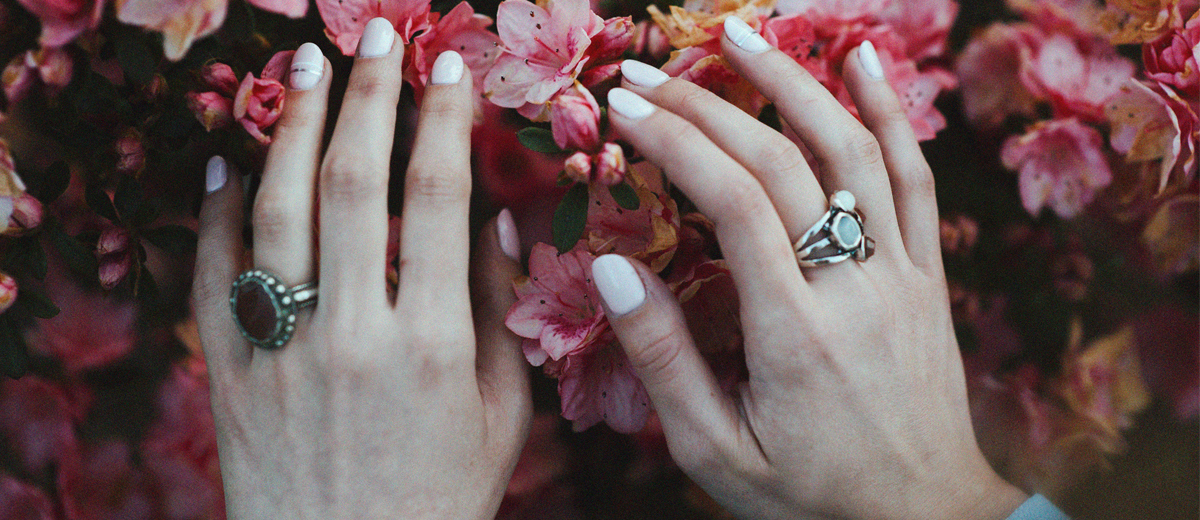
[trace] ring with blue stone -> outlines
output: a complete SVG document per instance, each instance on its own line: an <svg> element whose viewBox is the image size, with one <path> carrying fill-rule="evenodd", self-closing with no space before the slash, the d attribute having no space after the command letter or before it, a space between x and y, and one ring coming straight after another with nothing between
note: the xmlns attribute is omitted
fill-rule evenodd
<svg viewBox="0 0 1200 520"><path fill-rule="evenodd" d="M234 321L243 337L255 346L270 350L281 349L295 333L297 310L316 304L317 288L316 283L308 283L288 288L279 277L262 270L255 269L241 273L232 284L230 300Z"/></svg>
<svg viewBox="0 0 1200 520"><path fill-rule="evenodd" d="M855 209L856 199L849 191L838 191L829 196L830 209L793 244L800 267L812 267L837 263L852 258L861 262L866 260L875 253L875 240L865 236L862 217Z"/></svg>

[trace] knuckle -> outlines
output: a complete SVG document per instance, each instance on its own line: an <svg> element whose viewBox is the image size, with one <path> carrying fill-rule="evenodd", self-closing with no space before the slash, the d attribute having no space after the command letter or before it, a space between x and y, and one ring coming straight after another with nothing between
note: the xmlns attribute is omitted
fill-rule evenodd
<svg viewBox="0 0 1200 520"><path fill-rule="evenodd" d="M405 186L409 196L435 203L461 203L470 199L471 185L469 178L464 175L457 174L452 168L440 167L422 167L411 170Z"/></svg>
<svg viewBox="0 0 1200 520"><path fill-rule="evenodd" d="M776 174L786 175L797 170L800 165L805 164L804 158L794 144L780 135L773 133L770 137L762 141L762 145L756 150L755 155L759 164L759 170L763 172L770 172Z"/></svg>
<svg viewBox="0 0 1200 520"><path fill-rule="evenodd" d="M852 136L846 140L842 154L845 160L852 164L863 166L875 166L883 163L883 158L881 149L879 144L872 134L871 134L864 129L859 131L854 132Z"/></svg>
<svg viewBox="0 0 1200 520"><path fill-rule="evenodd" d="M900 189L909 194L913 195L917 195L928 198L933 198L936 194L935 180L931 168L921 160L920 163L907 167L897 168L900 182Z"/></svg>
<svg viewBox="0 0 1200 520"><path fill-rule="evenodd" d="M449 92L440 92L436 94L428 92L422 103L421 110L421 117L427 119L431 118L440 122L453 122L460 123L471 121L474 117L474 108Z"/></svg>
<svg viewBox="0 0 1200 520"><path fill-rule="evenodd" d="M343 155L333 155L327 160L321 180L323 193L337 199L355 201L361 200L365 196L385 191L387 187L387 168L378 164L370 159Z"/></svg>
<svg viewBox="0 0 1200 520"><path fill-rule="evenodd" d="M674 365L681 354L683 347L680 329L672 328L656 335L652 340L648 341L630 361L638 373L649 374L655 374L661 377L669 373L670 368Z"/></svg>
<svg viewBox="0 0 1200 520"><path fill-rule="evenodd" d="M713 217L729 219L741 216L740 220L751 220L762 216L768 204L765 194L759 184L751 180L743 180L729 183L723 190L725 194L720 200L721 205L718 209L719 215Z"/></svg>
<svg viewBox="0 0 1200 520"><path fill-rule="evenodd" d="M709 473L726 467L727 457L709 440L705 439L697 443L693 443L672 454L680 468L688 474Z"/></svg>
<svg viewBox="0 0 1200 520"><path fill-rule="evenodd" d="M663 128L662 148L669 153L678 154L690 149L695 148L696 144L704 141L705 137L696 127L685 123L681 123L678 125L669 125L674 127Z"/></svg>
<svg viewBox="0 0 1200 520"><path fill-rule="evenodd" d="M678 113L682 115L692 115L702 113L708 107L712 106L712 95L708 90L700 88L694 84L685 82L679 82L687 84L679 84L666 98L675 100L672 108L678 109Z"/></svg>
<svg viewBox="0 0 1200 520"><path fill-rule="evenodd" d="M346 99L370 99L374 98L387 97L398 94L397 79L388 75L380 74L363 74L355 78L348 84L345 95Z"/></svg>
<svg viewBox="0 0 1200 520"><path fill-rule="evenodd" d="M255 200L252 218L252 222L256 239L261 240L273 241L286 235L288 228L292 226L300 212L299 202L273 191L264 191L259 193Z"/></svg>

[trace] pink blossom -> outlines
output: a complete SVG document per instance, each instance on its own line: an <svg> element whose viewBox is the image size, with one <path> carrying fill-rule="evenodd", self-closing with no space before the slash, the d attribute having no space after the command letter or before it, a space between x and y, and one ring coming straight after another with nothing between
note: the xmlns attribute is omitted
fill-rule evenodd
<svg viewBox="0 0 1200 520"><path fill-rule="evenodd" d="M97 27L104 12L105 0L18 0L21 5L39 19L42 25L40 43L45 46L60 47L68 44L83 32Z"/></svg>
<svg viewBox="0 0 1200 520"><path fill-rule="evenodd" d="M1167 188L1169 182L1175 177L1183 177L1182 185L1194 176L1197 141L1200 137L1200 129L1195 111L1171 87L1158 83L1130 80L1118 93L1110 98L1105 108L1105 114L1111 125L1110 141L1114 150L1124 155L1127 163L1159 160L1157 189L1160 193Z"/></svg>
<svg viewBox="0 0 1200 520"><path fill-rule="evenodd" d="M619 57L612 42L621 41L628 45L632 38L632 24L621 24L629 34L623 34L613 28L611 23L592 13L586 0L554 0L548 3L548 9L524 0L507 0L498 7L497 26L504 50L485 79L484 93L494 104L509 108L520 108L523 115L532 119L543 119L547 102L555 95L570 87L584 70Z"/></svg>
<svg viewBox="0 0 1200 520"><path fill-rule="evenodd" d="M24 470L36 474L63 463L67 459L78 456L79 447L70 403L62 388L52 383L33 376L26 376L16 380L5 380L0 387L0 438L7 439L9 448L17 455Z"/></svg>
<svg viewBox="0 0 1200 520"><path fill-rule="evenodd" d="M101 287L107 290L111 290L125 280L134 266L134 258L132 252L122 252L103 256L98 259L98 277Z"/></svg>
<svg viewBox="0 0 1200 520"><path fill-rule="evenodd" d="M538 243L532 250L529 261L529 276L517 280L513 285L519 299L508 312L505 323L516 335L533 341L527 343L526 356L533 365L540 365L548 359L558 361L568 354L577 353L595 347L599 338L610 330L596 288L591 279L591 264L595 257L580 247L560 255L553 246Z"/></svg>
<svg viewBox="0 0 1200 520"><path fill-rule="evenodd" d="M7 227L0 229L0 233L7 236L21 236L41 225L44 213L43 205L39 200L26 192L11 198L0 197L0 217L7 210L11 210L7 222Z"/></svg>
<svg viewBox="0 0 1200 520"><path fill-rule="evenodd" d="M619 206L606 185L598 183L589 188L589 211L585 231L589 250L596 254L618 254L638 259L656 272L663 270L672 259L679 242L680 221L676 201L665 194L655 193L639 175L631 173L625 178L633 188L639 199L638 210L628 210Z"/></svg>
<svg viewBox="0 0 1200 520"><path fill-rule="evenodd" d="M40 79L47 96L54 96L64 87L69 84L73 76L74 61L68 52L58 48L45 47L35 51L30 50L14 58L5 68L2 81L6 97L11 104L21 100Z"/></svg>
<svg viewBox="0 0 1200 520"><path fill-rule="evenodd" d="M1033 51L1046 36L1030 24L1004 24L998 23L990 26L972 38L959 56L956 67L956 72L961 82L961 90L965 115L972 124L986 128L997 128L1011 115L1033 116L1038 99L1020 80L1020 72L1032 58Z"/></svg>
<svg viewBox="0 0 1200 520"><path fill-rule="evenodd" d="M619 433L635 433L643 427L650 410L648 393L635 374L621 346L609 336L609 340L591 352L573 354L560 361L552 371L558 378L563 417L573 421L575 431L582 431L602 421Z"/></svg>
<svg viewBox="0 0 1200 520"><path fill-rule="evenodd" d="M102 231L97 242L96 251L97 255L105 255L124 252L127 251L132 243L132 237L128 230L117 226L110 226Z"/></svg>
<svg viewBox="0 0 1200 520"><path fill-rule="evenodd" d="M1022 71L1021 78L1030 91L1049 98L1060 117L1078 117L1091 121L1102 121L1104 103L1132 78L1135 68L1131 61L1118 55L1113 47L1104 40L1097 38L1077 40L1065 34L1053 34L1048 36L1034 52L1031 60Z"/></svg>
<svg viewBox="0 0 1200 520"><path fill-rule="evenodd" d="M56 520L54 505L45 492L31 484L24 482L6 474L0 472L0 520Z"/></svg>
<svg viewBox="0 0 1200 520"><path fill-rule="evenodd" d="M131 128L120 138L114 143L114 147L117 154L117 170L126 173L135 173L140 172L145 161L145 149L142 143L142 136L137 130Z"/></svg>
<svg viewBox="0 0 1200 520"><path fill-rule="evenodd" d="M623 182L629 167L622 148L616 143L609 142L604 144L596 158L595 179L600 185L608 187L614 186Z"/></svg>
<svg viewBox="0 0 1200 520"><path fill-rule="evenodd" d="M592 160L591 155L585 152L580 151L572 154L564 161L563 168L565 176L572 181L586 183L590 182L593 171Z"/></svg>
<svg viewBox="0 0 1200 520"><path fill-rule="evenodd" d="M200 74L201 79L208 87L213 89L221 95L232 98L236 94L240 83L231 67L225 63L213 62L202 67Z"/></svg>
<svg viewBox="0 0 1200 520"><path fill-rule="evenodd" d="M27 64L27 54L19 54L6 65L0 78L0 82L7 100L10 105L20 101L36 83L38 76L34 73L35 69Z"/></svg>
<svg viewBox="0 0 1200 520"><path fill-rule="evenodd" d="M0 314L8 310L17 299L19 287L14 277L0 271Z"/></svg>
<svg viewBox="0 0 1200 520"><path fill-rule="evenodd" d="M635 25L633 42L631 44L634 55L648 57L650 61L656 62L665 60L671 50L670 42L663 30L650 20L643 20Z"/></svg>
<svg viewBox="0 0 1200 520"><path fill-rule="evenodd" d="M37 321L33 329L27 336L28 343L33 350L59 359L70 374L106 365L124 356L134 348L138 338L136 323L138 309L135 303L99 292L86 292L81 288L63 279L63 273L55 268L47 277L45 287L47 295L60 309L60 313L53 318Z"/></svg>
<svg viewBox="0 0 1200 520"><path fill-rule="evenodd" d="M1184 28L1176 29L1149 43L1142 46L1143 61L1149 78L1177 87L1194 99L1200 91L1200 13L1190 19Z"/></svg>
<svg viewBox="0 0 1200 520"><path fill-rule="evenodd" d="M1073 324L1071 343L1063 360L1063 374L1055 389L1072 411L1090 420L1099 428L1108 432L1114 437L1120 438L1120 431L1133 426L1133 415L1146 407L1150 401L1149 392L1143 381L1137 357L1136 340L1133 327L1127 326L1110 335L1097 338L1084 345L1082 339L1082 326L1077 322Z"/></svg>
<svg viewBox="0 0 1200 520"><path fill-rule="evenodd" d="M130 447L125 442L110 440L89 448L78 463L66 466L58 472L56 486L64 510L68 518L79 520L99 520L113 518L159 518L156 503L155 490L151 478L142 470L133 466Z"/></svg>
<svg viewBox="0 0 1200 520"><path fill-rule="evenodd" d="M599 126L601 114L599 106L590 91L577 82L557 95L550 101L550 122L555 143L564 150L576 149L590 151L598 147L600 143Z"/></svg>
<svg viewBox="0 0 1200 520"><path fill-rule="evenodd" d="M186 94L187 105L201 124L209 131L226 127L233 122L233 100L216 92L190 92Z"/></svg>
<svg viewBox="0 0 1200 520"><path fill-rule="evenodd" d="M854 22L872 18L884 12L891 0L780 0L776 6L776 10L782 15L801 14L805 15L817 25L843 25L848 22Z"/></svg>
<svg viewBox="0 0 1200 520"><path fill-rule="evenodd" d="M945 53L948 35L958 12L958 4L953 0L931 0L913 1L891 0L882 12L878 13L881 22L892 27L901 37L905 43L906 56L910 59L917 61L940 56Z"/></svg>
<svg viewBox="0 0 1200 520"><path fill-rule="evenodd" d="M765 97L737 72L732 69L725 58L703 47L698 46L687 48L673 53L671 58L661 69L669 75L694 83L711 91L723 99L749 114L757 116L768 103Z"/></svg>
<svg viewBox="0 0 1200 520"><path fill-rule="evenodd" d="M177 61L183 58L195 40L212 34L223 24L226 14L228 0L117 0L116 5L117 17L121 22L146 28L163 34L165 56L172 61Z"/></svg>
<svg viewBox="0 0 1200 520"><path fill-rule="evenodd" d="M1041 122L1033 126L1026 134L1009 138L1002 147L1001 158L1006 168L1019 171L1018 182L1023 204L1031 214L1036 215L1047 205L1063 218L1073 218L1090 203L1097 192L1107 186L1113 178L1104 149L1103 137L1094 129L1073 118Z"/></svg>
<svg viewBox="0 0 1200 520"><path fill-rule="evenodd" d="M322 19L326 25L325 34L345 55L351 56L356 53L359 40L368 22L374 18L381 17L390 21L404 43L412 43L414 34L430 28L430 2L426 0L317 0L316 4Z"/></svg>
<svg viewBox="0 0 1200 520"><path fill-rule="evenodd" d="M270 144L271 138L263 132L272 127L281 115L286 91L282 84L279 80L270 78L258 79L251 73L247 73L234 98L233 117L254 137L263 144Z"/></svg>
<svg viewBox="0 0 1200 520"><path fill-rule="evenodd" d="M450 50L458 52L471 72L476 99L482 96L484 79L500 53L498 36L487 29L493 22L490 17L476 13L469 3L462 1L444 16L434 13L429 14L430 25L429 29L413 38L412 55L404 72L404 77L414 89L414 96L419 102L434 62L442 52Z"/></svg>
<svg viewBox="0 0 1200 520"><path fill-rule="evenodd" d="M306 16L309 3L307 0L246 0L252 5L256 7L267 11L284 15L295 19L302 18Z"/></svg>

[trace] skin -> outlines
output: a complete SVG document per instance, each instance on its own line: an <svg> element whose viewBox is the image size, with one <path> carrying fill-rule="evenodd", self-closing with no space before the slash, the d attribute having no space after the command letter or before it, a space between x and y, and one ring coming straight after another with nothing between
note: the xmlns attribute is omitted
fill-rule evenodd
<svg viewBox="0 0 1200 520"><path fill-rule="evenodd" d="M527 434L531 411L526 369L517 338L503 326L503 316L514 300L510 281L521 272L519 263L501 253L494 219L481 234L474 263L469 260L468 210L471 185L469 160L473 105L470 70L455 84L429 86L426 91L405 187L399 292L393 302L384 285L389 161L401 84L402 45L398 37L387 56L356 59L328 151L321 153L331 73L309 91L289 90L253 210L253 266L276 274L290 285L320 279L320 296L316 307L298 313L297 335L280 351L256 350L240 337L230 316L228 289L243 266L241 182L234 178L205 199L200 221L200 244L194 297L211 380L211 396L230 519L493 518Z"/></svg>
<svg viewBox="0 0 1200 520"><path fill-rule="evenodd" d="M724 394L695 347L674 294L645 266L631 259L648 294L639 308L609 319L659 412L672 456L711 496L740 518L1003 519L1028 497L996 475L979 452L970 422L964 372L952 325L941 259L933 178L899 102L887 82L865 74L855 49L845 60L844 77L863 119L861 124L794 60L775 49L751 55L723 36L722 49L734 68L775 104L781 116L814 155L822 175L816 175L793 142L707 91L677 78L650 89L624 81L624 86L657 106L652 115L635 120L610 110L613 127L654 163L711 218L739 293L749 380L734 397ZM828 195L838 189L853 192L878 251L871 259L800 270L791 244L829 208Z"/></svg>

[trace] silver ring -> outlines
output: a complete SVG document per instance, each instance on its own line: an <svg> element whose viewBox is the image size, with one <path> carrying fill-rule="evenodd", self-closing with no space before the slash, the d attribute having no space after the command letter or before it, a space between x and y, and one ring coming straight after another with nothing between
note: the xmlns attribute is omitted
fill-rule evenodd
<svg viewBox="0 0 1200 520"><path fill-rule="evenodd" d="M874 254L875 246L874 240L865 236L862 217L855 209L856 199L850 192L842 190L834 193L829 197L830 207L821 218L806 231L793 245L800 267L812 267L837 263L852 258L860 262L865 261Z"/></svg>
<svg viewBox="0 0 1200 520"><path fill-rule="evenodd" d="M232 284L230 303L234 321L243 337L255 346L270 350L280 349L290 340L295 331L297 310L316 304L317 288L316 283L308 283L289 288L277 276L262 270L255 269L242 272Z"/></svg>

